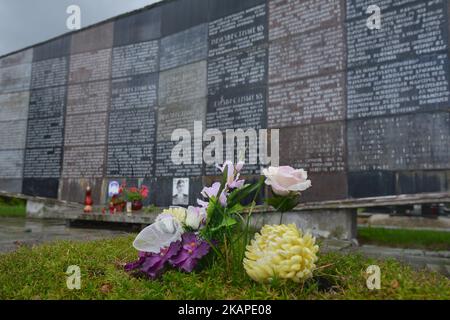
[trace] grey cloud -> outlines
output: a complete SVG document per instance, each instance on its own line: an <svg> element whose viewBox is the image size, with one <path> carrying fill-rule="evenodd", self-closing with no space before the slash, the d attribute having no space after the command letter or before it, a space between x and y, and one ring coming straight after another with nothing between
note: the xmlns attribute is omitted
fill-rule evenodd
<svg viewBox="0 0 450 320"><path fill-rule="evenodd" d="M81 9L81 14L82 28L120 14L144 7L145 6L161 0L52 0L0 0L0 56L46 40L70 31L66 28L66 22L68 15L66 12L67 7L72 4L79 5Z"/></svg>

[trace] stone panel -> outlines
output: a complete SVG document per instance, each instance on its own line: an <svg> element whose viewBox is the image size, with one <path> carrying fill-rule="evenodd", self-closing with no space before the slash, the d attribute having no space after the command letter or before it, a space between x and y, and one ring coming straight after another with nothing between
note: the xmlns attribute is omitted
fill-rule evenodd
<svg viewBox="0 0 450 320"><path fill-rule="evenodd" d="M269 128L279 128L321 122L326 122L345 119L346 111L345 76L343 72L335 74L283 83L269 86L268 125Z"/></svg>
<svg viewBox="0 0 450 320"><path fill-rule="evenodd" d="M312 187L302 193L301 198L302 202L318 201L335 200L348 198L348 181L346 172L338 172L322 173L308 172L308 179L311 179Z"/></svg>
<svg viewBox="0 0 450 320"><path fill-rule="evenodd" d="M64 117L64 109L66 101L66 86L60 86L58 87L51 87L40 89L36 89L31 91L30 97L29 110L29 119L35 119Z"/></svg>
<svg viewBox="0 0 450 320"><path fill-rule="evenodd" d="M260 86L266 83L267 77L267 49L260 47L245 51L233 52L213 59L209 59L208 64L208 94L213 95L223 90L228 89L236 88L244 86Z"/></svg>
<svg viewBox="0 0 450 320"><path fill-rule="evenodd" d="M391 195L395 194L395 177L393 172L387 171L370 171L366 172L348 172L349 197L360 198Z"/></svg>
<svg viewBox="0 0 450 320"><path fill-rule="evenodd" d="M48 147L46 148L30 149L26 149L25 152L24 177L27 178L59 178L60 176L61 169L62 149L59 147Z"/></svg>
<svg viewBox="0 0 450 320"><path fill-rule="evenodd" d="M447 109L450 104L449 69L448 55L444 54L434 56L423 56L419 58L382 65L376 65L349 71L348 76L348 119L357 118L424 111L428 112L439 109Z"/></svg>
<svg viewBox="0 0 450 320"><path fill-rule="evenodd" d="M366 10L370 5L376 4L381 10L381 12L386 12L394 9L399 7L403 7L412 4L418 0L379 0L375 3L371 0L346 0L347 10L347 20L358 18L367 17ZM435 4L441 0L436 1L429 1Z"/></svg>
<svg viewBox="0 0 450 320"><path fill-rule="evenodd" d="M180 0L166 3L162 5L162 36L164 37L190 28L208 21L208 8L209 0Z"/></svg>
<svg viewBox="0 0 450 320"><path fill-rule="evenodd" d="M100 81L96 82L89 82L68 86L67 111L67 115L98 112L106 112L108 109L110 98L110 81Z"/></svg>
<svg viewBox="0 0 450 320"><path fill-rule="evenodd" d="M203 99L193 100L181 102L179 103L158 108L158 115L157 138L158 141L170 141L171 139L172 132L177 129L188 129L192 137L194 136L194 121L202 121L202 127L205 128L206 106L206 98Z"/></svg>
<svg viewBox="0 0 450 320"><path fill-rule="evenodd" d="M11 67L9 66L24 64L28 64L32 62L33 58L33 49L28 49L0 58L0 68Z"/></svg>
<svg viewBox="0 0 450 320"><path fill-rule="evenodd" d="M8 121L22 119L27 119L28 113L28 109L30 94L27 90L23 92L0 95L0 121Z"/></svg>
<svg viewBox="0 0 450 320"><path fill-rule="evenodd" d="M395 180L396 194L409 194L439 192L445 192L448 190L447 175L448 171L430 171L401 171L395 173Z"/></svg>
<svg viewBox="0 0 450 320"><path fill-rule="evenodd" d="M227 1L219 0L209 0L209 4L210 20L213 21L223 17L231 15L237 12L241 12L253 7L266 3L266 0L244 0L246 1L238 0L225 0Z"/></svg>
<svg viewBox="0 0 450 320"><path fill-rule="evenodd" d="M78 203L84 203L85 198L86 190L88 186L92 189L91 193L94 205L103 205L104 203L103 187L104 181L103 179L88 179L61 179L61 200L63 200Z"/></svg>
<svg viewBox="0 0 450 320"><path fill-rule="evenodd" d="M280 165L289 165L296 168L302 168L311 173L344 172L346 165L345 128L344 122L329 122L331 123L316 124L298 127L284 128L280 130L280 142L283 152L280 152Z"/></svg>
<svg viewBox="0 0 450 320"><path fill-rule="evenodd" d="M109 140L109 144L138 144L136 145L153 143L155 139L156 126L155 111L147 108L143 108L141 109L131 109L111 112L109 116L109 128L108 132Z"/></svg>
<svg viewBox="0 0 450 320"><path fill-rule="evenodd" d="M160 73L159 88L159 105L161 106L168 105L188 100L192 100L206 96L206 61L201 61L196 63L173 69Z"/></svg>
<svg viewBox="0 0 450 320"><path fill-rule="evenodd" d="M154 143L147 143L145 144L133 145L129 144L125 145L108 145L108 159L107 176L110 177L153 177L154 149Z"/></svg>
<svg viewBox="0 0 450 320"><path fill-rule="evenodd" d="M4 179L0 178L0 191L4 191L14 193L22 193L22 179L13 179L15 178L9 179Z"/></svg>
<svg viewBox="0 0 450 320"><path fill-rule="evenodd" d="M70 54L71 36L69 35L67 36L63 36L36 46L33 49L33 62L38 61L47 60L60 57L67 56Z"/></svg>
<svg viewBox="0 0 450 320"><path fill-rule="evenodd" d="M42 197L51 198L58 198L59 179L50 178L25 178L23 181L23 190L22 192L26 195Z"/></svg>
<svg viewBox="0 0 450 320"><path fill-rule="evenodd" d="M161 34L161 8L159 7L150 9L146 9L132 15L128 15L115 21L114 32L114 46L121 46L129 44L149 41L159 38Z"/></svg>
<svg viewBox="0 0 450 320"><path fill-rule="evenodd" d="M29 90L30 86L31 70L31 64L22 64L20 65L11 66L3 68L0 68L0 94Z"/></svg>
<svg viewBox="0 0 450 320"><path fill-rule="evenodd" d="M262 88L254 88L252 89L238 91L234 90L230 91L224 91L217 95L209 97L206 124L207 128L220 129L223 133L227 129L238 129L251 128L257 130L267 127L266 112L266 89Z"/></svg>
<svg viewBox="0 0 450 320"><path fill-rule="evenodd" d="M166 37L161 40L161 54L160 69L163 70L169 69L192 63L198 61L206 59L208 54L208 24L202 24L189 29Z"/></svg>
<svg viewBox="0 0 450 320"><path fill-rule="evenodd" d="M62 175L63 178L99 178L103 176L106 150L106 145L99 145L97 146L89 146L67 147L64 150L63 172Z"/></svg>
<svg viewBox="0 0 450 320"><path fill-rule="evenodd" d="M112 49L104 49L102 50L94 51L71 55L70 60L69 84L83 82L101 80L110 78L111 72L111 53Z"/></svg>
<svg viewBox="0 0 450 320"><path fill-rule="evenodd" d="M97 145L106 143L107 125L107 113L87 113L89 114L71 115L66 117L65 132L65 137L64 146L76 146ZM86 154L85 157L89 155Z"/></svg>
<svg viewBox="0 0 450 320"><path fill-rule="evenodd" d="M422 55L439 52L445 52L448 48L448 31L447 0L439 0L437 1L423 1L404 7L400 7L394 10L387 12L382 12L382 28L375 33L366 26L367 18L353 20L347 23L348 68L384 63L414 58Z"/></svg>
<svg viewBox="0 0 450 320"><path fill-rule="evenodd" d="M39 148L46 147L61 146L63 141L64 121L62 117L58 117L54 118L34 119L28 119L27 139L26 148Z"/></svg>
<svg viewBox="0 0 450 320"><path fill-rule="evenodd" d="M82 52L93 51L103 49L111 48L113 44L114 30L114 22L108 22L83 30L72 35L71 54L82 53Z"/></svg>
<svg viewBox="0 0 450 320"><path fill-rule="evenodd" d="M232 51L239 50L258 45L267 40L267 21L266 4L261 4L261 5L241 11L214 21L209 23L209 57L213 57L219 55L228 53Z"/></svg>
<svg viewBox="0 0 450 320"><path fill-rule="evenodd" d="M159 141L156 148L156 158L155 177L181 177L202 176L202 164L193 164L193 157L191 159L191 164L182 164L178 165L173 163L171 158L172 150L178 142L166 141L167 142ZM193 146L192 145L191 154L193 156L194 152Z"/></svg>
<svg viewBox="0 0 450 320"><path fill-rule="evenodd" d="M145 42L139 43L113 48L112 59L112 76L113 78L130 76L147 73L157 72L159 68L158 64L159 60L159 41L149 41Z"/></svg>
<svg viewBox="0 0 450 320"><path fill-rule="evenodd" d="M4 179L5 178L22 178L24 158L24 150L0 150L0 178Z"/></svg>
<svg viewBox="0 0 450 320"><path fill-rule="evenodd" d="M21 149L25 148L25 143L27 127L27 122L26 118L21 120L17 120L5 121L0 122L0 150L5 149Z"/></svg>
<svg viewBox="0 0 450 320"><path fill-rule="evenodd" d="M340 26L318 32L305 34L301 34L291 38L287 41L279 41L271 43L269 50L269 82L273 83L301 78L311 77L343 71L345 68L345 62L346 58L345 51L345 37L343 29Z"/></svg>
<svg viewBox="0 0 450 320"><path fill-rule="evenodd" d="M61 57L59 58L54 58L52 59L39 61L32 64L31 87L33 89L47 87L64 85L67 83L68 63L68 57Z"/></svg>
<svg viewBox="0 0 450 320"><path fill-rule="evenodd" d="M212 176L217 176L220 172L217 167L216 164L222 165L223 161L230 160L234 163L241 161L245 162L243 169L240 172L242 176L247 175L251 175L253 176L261 174L261 169L262 165L258 154L260 144L259 143L260 140L252 140L252 136L249 131L245 129L241 129L245 135L244 140L238 140L233 134L233 129L229 136L223 131L223 139L222 160L217 163L208 163L204 166L205 175L208 179ZM204 144L204 150L205 154L212 157L216 156L209 147L209 141ZM255 152L256 158L250 159L250 151L252 147L256 148ZM257 130L255 138L259 138ZM220 153L221 149L216 150ZM220 176L216 180L220 180Z"/></svg>
<svg viewBox="0 0 450 320"><path fill-rule="evenodd" d="M319 0L269 0L269 39L273 40L289 36L314 30L321 30L332 27L337 26L342 24L345 18L345 4L344 0L331 0L327 1Z"/></svg>
<svg viewBox="0 0 450 320"><path fill-rule="evenodd" d="M119 110L139 108L153 108L157 103L158 74L147 74L137 76L118 79L114 79L112 82L111 107L112 110Z"/></svg>
<svg viewBox="0 0 450 320"><path fill-rule="evenodd" d="M446 192L449 187L448 183L447 178L448 171L433 171L424 171L416 172L416 176L415 183L416 191L417 193L432 192Z"/></svg>
<svg viewBox="0 0 450 320"><path fill-rule="evenodd" d="M387 170L446 169L450 168L450 113L430 113L378 118L350 121L348 127L349 171Z"/></svg>

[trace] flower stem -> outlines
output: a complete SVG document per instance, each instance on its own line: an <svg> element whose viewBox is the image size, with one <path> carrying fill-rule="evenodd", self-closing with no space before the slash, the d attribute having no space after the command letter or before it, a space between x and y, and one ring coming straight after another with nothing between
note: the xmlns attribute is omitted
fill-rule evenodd
<svg viewBox="0 0 450 320"><path fill-rule="evenodd" d="M256 204L256 199L259 194L264 182L264 178L265 177L261 176L259 181L258 182L258 188L256 191L252 201L250 209L248 213L245 230L244 241L241 256L241 261L243 260L245 256L246 246L248 245L248 241L249 227L251 217Z"/></svg>

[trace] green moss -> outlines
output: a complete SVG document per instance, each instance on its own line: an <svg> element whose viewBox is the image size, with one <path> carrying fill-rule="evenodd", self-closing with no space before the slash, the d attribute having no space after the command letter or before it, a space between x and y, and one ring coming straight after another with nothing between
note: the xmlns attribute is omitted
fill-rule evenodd
<svg viewBox="0 0 450 320"><path fill-rule="evenodd" d="M301 285L277 281L271 284L257 284L246 275L242 268L238 268L234 277L225 277L223 264L219 263L202 271L189 274L169 270L161 279L153 281L143 278L135 278L123 271L123 264L136 259L137 253L131 246L133 236L89 242L71 242L63 241L31 248L22 247L16 252L0 256L0 299L450 299L450 280L442 276L427 272L417 272L395 261L381 261L369 260L357 255L325 254L320 256L314 278ZM381 290L369 291L366 286L365 271L370 264L378 264L382 270ZM78 265L81 269L81 290L67 290L65 272L70 265Z"/></svg>
<svg viewBox="0 0 450 320"><path fill-rule="evenodd" d="M24 200L12 198L8 198L0 197L0 217L25 217L26 215L26 201Z"/></svg>
<svg viewBox="0 0 450 320"><path fill-rule="evenodd" d="M440 231L417 230L376 228L372 227L360 227L358 230L358 239L363 244L372 244L395 247L411 248L433 250L450 250L450 232Z"/></svg>

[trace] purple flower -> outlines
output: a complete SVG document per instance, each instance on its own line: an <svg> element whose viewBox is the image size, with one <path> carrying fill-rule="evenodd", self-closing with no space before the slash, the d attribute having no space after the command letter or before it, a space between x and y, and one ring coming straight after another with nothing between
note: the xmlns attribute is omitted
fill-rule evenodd
<svg viewBox="0 0 450 320"><path fill-rule="evenodd" d="M232 189L241 188L244 184L245 180L239 180L240 174L239 172L242 170L244 164L243 162L239 162L236 166L230 161L225 161L223 165L224 166L221 166L217 165L217 168L223 173L226 168L227 172L227 188Z"/></svg>
<svg viewBox="0 0 450 320"><path fill-rule="evenodd" d="M155 253L139 252L139 260L135 262L130 263L125 266L125 270L129 272L130 271L137 270L142 272L146 274L151 278L155 278L160 274L164 267L167 261L174 256L180 251L181 246L181 242L177 241L172 243L169 247L163 248L160 253L156 254Z"/></svg>
<svg viewBox="0 0 450 320"><path fill-rule="evenodd" d="M210 249L210 245L205 241L200 239L196 234L192 233L185 233L182 237L182 245L181 249L176 256L172 257L169 261L173 266L178 268L187 272L191 272L195 267L200 259L206 255L207 255Z"/></svg>
<svg viewBox="0 0 450 320"><path fill-rule="evenodd" d="M239 161L236 165L235 168L238 173L241 171L244 165L244 162L243 161Z"/></svg>
<svg viewBox="0 0 450 320"><path fill-rule="evenodd" d="M207 209L207 208L209 204L209 202L204 201L200 199L197 199L198 206L199 204L202 208Z"/></svg>
<svg viewBox="0 0 450 320"><path fill-rule="evenodd" d="M211 187L204 187L201 193L204 197L209 198L213 197L217 197L220 189L221 184L219 182L215 182ZM219 201L222 206L226 206L227 202L227 196L228 194L223 190L219 197Z"/></svg>

